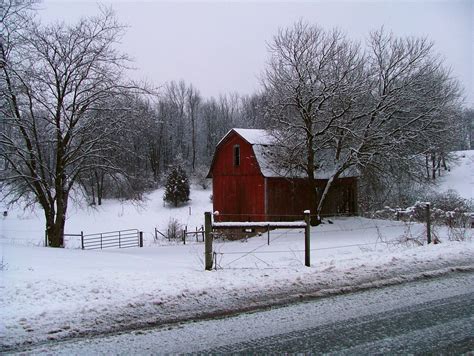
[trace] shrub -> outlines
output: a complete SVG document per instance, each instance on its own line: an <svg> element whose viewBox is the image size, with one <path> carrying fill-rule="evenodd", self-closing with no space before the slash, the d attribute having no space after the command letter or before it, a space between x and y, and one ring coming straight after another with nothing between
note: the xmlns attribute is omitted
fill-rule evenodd
<svg viewBox="0 0 474 356"><path fill-rule="evenodd" d="M182 229L182 225L177 219L171 218L170 219L168 223L167 234L167 235L170 240L173 239L179 239L182 237L181 233Z"/></svg>

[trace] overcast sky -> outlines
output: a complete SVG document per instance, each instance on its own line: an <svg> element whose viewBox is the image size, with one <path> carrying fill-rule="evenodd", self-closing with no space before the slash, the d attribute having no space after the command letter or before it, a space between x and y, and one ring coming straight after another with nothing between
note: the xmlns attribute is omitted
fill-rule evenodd
<svg viewBox="0 0 474 356"><path fill-rule="evenodd" d="M216 96L222 93L237 92L241 94L250 94L259 89L259 77L264 68L267 57L266 45L279 28L289 26L299 19L318 24L328 29L335 27L341 28L353 39L364 40L370 30L383 26L398 35L427 36L435 42L435 49L440 54L464 87L468 106L474 106L474 0L455 1L306 1L273 2L269 1L215 2L128 1L108 0L100 3L109 4L115 9L118 20L130 26L123 40L123 49L134 58L136 70L133 75L159 85L171 80L184 80L198 88L205 97ZM98 13L97 1L44 0L41 6L41 17L48 21L60 19L70 23L82 16Z"/></svg>

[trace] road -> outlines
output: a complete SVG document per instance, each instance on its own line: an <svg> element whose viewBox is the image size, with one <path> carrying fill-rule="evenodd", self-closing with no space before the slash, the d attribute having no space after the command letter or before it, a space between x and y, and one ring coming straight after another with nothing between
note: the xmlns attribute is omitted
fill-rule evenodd
<svg viewBox="0 0 474 356"><path fill-rule="evenodd" d="M428 353L459 354L474 350L474 273L459 273L445 277L430 279L356 293L308 301L277 308L220 319L195 322L93 338L40 345L24 351L36 354L144 354L197 352L206 354L239 353L267 353L300 352L345 354Z"/></svg>

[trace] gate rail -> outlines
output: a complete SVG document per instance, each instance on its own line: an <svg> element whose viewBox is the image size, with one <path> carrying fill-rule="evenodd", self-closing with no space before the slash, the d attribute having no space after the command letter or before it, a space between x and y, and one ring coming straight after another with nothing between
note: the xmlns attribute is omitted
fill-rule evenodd
<svg viewBox="0 0 474 356"><path fill-rule="evenodd" d="M217 229L240 229L244 231L248 229L266 228L268 233L268 244L270 244L270 236L269 234L270 228L278 228L282 229L295 228L304 228L305 232L305 266L311 267L310 258L310 211L306 209L303 213L303 221L272 222L271 221L259 222L212 222L212 212L205 212L205 270L211 270L213 265L213 261L215 257L212 246L213 235L213 231Z"/></svg>
<svg viewBox="0 0 474 356"><path fill-rule="evenodd" d="M143 232L136 229L130 229L124 230L98 233L83 235L81 237L81 249L94 249L117 248L143 247Z"/></svg>

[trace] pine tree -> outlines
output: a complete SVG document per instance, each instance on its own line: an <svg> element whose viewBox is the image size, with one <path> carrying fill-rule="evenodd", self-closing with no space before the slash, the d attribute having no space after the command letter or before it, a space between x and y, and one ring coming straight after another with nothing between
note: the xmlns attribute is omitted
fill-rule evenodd
<svg viewBox="0 0 474 356"><path fill-rule="evenodd" d="M172 168L168 175L165 186L165 193L163 199L169 203L173 203L176 208L179 203L188 202L190 193L189 180L185 171L181 166L177 166Z"/></svg>

